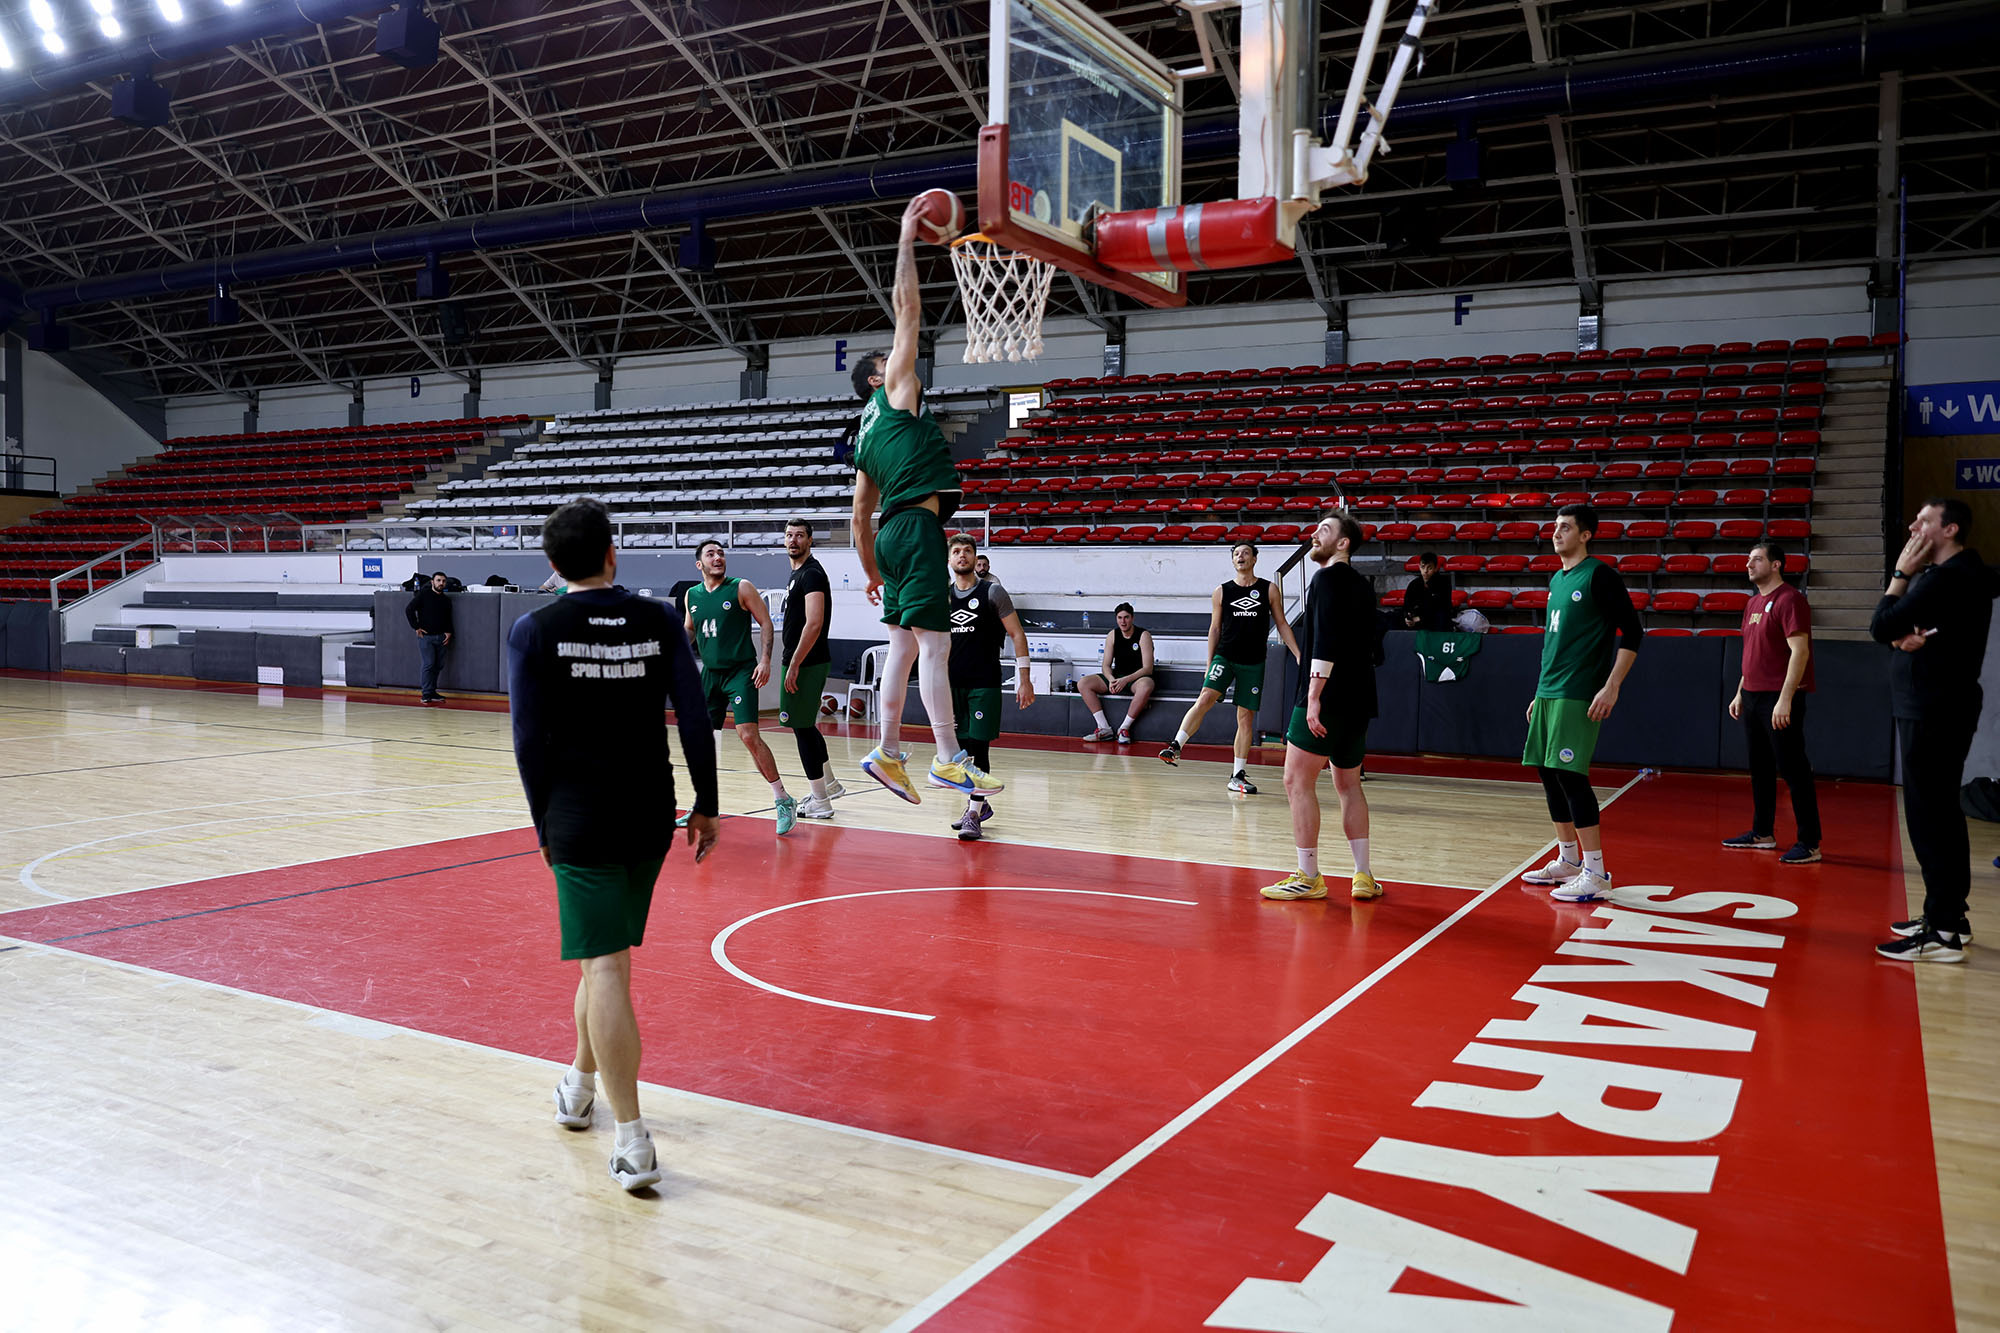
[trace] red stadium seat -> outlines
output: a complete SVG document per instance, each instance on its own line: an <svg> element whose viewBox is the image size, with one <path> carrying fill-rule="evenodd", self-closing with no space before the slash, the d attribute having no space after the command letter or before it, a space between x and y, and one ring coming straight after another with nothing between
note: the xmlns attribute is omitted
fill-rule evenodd
<svg viewBox="0 0 2000 1333"><path fill-rule="evenodd" d="M1737 591L1720 591L1709 593L1701 598L1701 609L1706 614L1741 614L1747 606L1749 599L1749 593Z"/></svg>
<svg viewBox="0 0 2000 1333"><path fill-rule="evenodd" d="M1666 574L1675 575L1708 573L1710 566L1710 562L1708 556L1696 554L1675 554L1665 558L1663 569Z"/></svg>
<svg viewBox="0 0 2000 1333"><path fill-rule="evenodd" d="M1522 574L1528 569L1529 557L1522 555L1496 555L1489 558L1486 563L1486 572L1490 574Z"/></svg>
<svg viewBox="0 0 2000 1333"><path fill-rule="evenodd" d="M1512 602L1515 594L1512 590L1497 589L1481 589L1471 593L1467 601L1471 608L1482 611L1506 609Z"/></svg>
<svg viewBox="0 0 2000 1333"><path fill-rule="evenodd" d="M1616 569L1622 574L1651 574L1659 572L1662 567L1662 557L1657 555L1641 554L1622 556L1615 561Z"/></svg>
<svg viewBox="0 0 2000 1333"><path fill-rule="evenodd" d="M1513 606L1517 609L1539 610L1547 607L1548 593L1544 588L1518 591L1513 598Z"/></svg>

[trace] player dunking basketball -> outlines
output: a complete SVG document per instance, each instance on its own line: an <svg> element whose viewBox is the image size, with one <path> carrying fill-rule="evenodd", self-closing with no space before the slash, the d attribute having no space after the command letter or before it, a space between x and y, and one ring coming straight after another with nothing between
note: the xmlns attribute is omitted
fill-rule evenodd
<svg viewBox="0 0 2000 1333"><path fill-rule="evenodd" d="M733 716L736 731L760 775L770 784L776 807L776 832L782 837L796 824L797 804L784 787L773 755L761 736L757 692L769 678L773 638L771 617L757 589L746 581L726 575L727 554L721 542L712 540L701 543L696 562L703 581L686 592L685 630L700 654L711 728L718 730ZM761 651L752 644L751 627L753 620L761 630Z"/></svg>
<svg viewBox="0 0 2000 1333"><path fill-rule="evenodd" d="M1257 791L1246 773L1257 711L1261 704L1267 640L1274 619L1283 643L1298 662L1300 650L1283 611L1282 591L1274 581L1263 579L1255 573L1258 550L1254 543L1240 542L1231 548L1234 577L1218 587L1212 596L1208 644L1209 664L1202 689L1160 759L1176 766L1183 746L1198 729L1209 710L1233 687L1237 717L1230 791L1252 795Z"/></svg>
<svg viewBox="0 0 2000 1333"><path fill-rule="evenodd" d="M925 409L915 366L921 323L921 304L913 248L917 228L924 215L919 195L902 217L892 303L896 322L891 351L865 353L854 366L853 381L858 394L867 400L858 426L852 524L870 602L881 606L890 641L882 681L881 742L862 761L863 770L908 802L921 800L899 752L900 723L913 663L917 669L920 692L937 747L927 778L931 784L971 795L996 795L1004 786L978 767L957 745L949 677L950 599L943 523L959 506L960 488L947 443L934 418ZM871 514L880 503L879 529Z"/></svg>

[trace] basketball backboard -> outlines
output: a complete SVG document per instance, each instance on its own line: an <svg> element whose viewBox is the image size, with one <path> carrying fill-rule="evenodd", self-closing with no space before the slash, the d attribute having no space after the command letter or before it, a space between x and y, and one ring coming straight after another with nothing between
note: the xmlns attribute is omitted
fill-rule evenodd
<svg viewBox="0 0 2000 1333"><path fill-rule="evenodd" d="M1096 214L1169 208L1179 203L1182 133L1181 92L1176 76L1113 26L1074 0L993 0L988 123L980 139L978 227L990 239L1157 307L1185 304L1185 275L1174 270L1136 273L1113 270L1097 260L1089 233Z"/></svg>

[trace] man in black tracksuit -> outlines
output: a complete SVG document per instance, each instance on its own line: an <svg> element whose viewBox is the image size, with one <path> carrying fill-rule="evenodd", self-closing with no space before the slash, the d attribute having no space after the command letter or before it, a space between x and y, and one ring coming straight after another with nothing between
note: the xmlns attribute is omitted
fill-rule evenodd
<svg viewBox="0 0 2000 1333"><path fill-rule="evenodd" d="M1969 938L1970 847L1959 795L1964 765L1982 708L1980 678L1995 597L2000 595L2000 579L1963 540L1969 535L1970 512L1956 499L1927 500L1908 529L1911 534L1870 624L1873 639L1896 649L1890 664L1890 691L1902 760L1905 819L1927 890L1922 916L1892 925L1896 938L1876 948L1883 957L1910 961L1961 962Z"/></svg>
<svg viewBox="0 0 2000 1333"><path fill-rule="evenodd" d="M444 702L438 686L447 649L452 639L453 624L451 600L447 592L447 575L440 570L422 584L406 607L406 618L419 637L421 701L426 704Z"/></svg>

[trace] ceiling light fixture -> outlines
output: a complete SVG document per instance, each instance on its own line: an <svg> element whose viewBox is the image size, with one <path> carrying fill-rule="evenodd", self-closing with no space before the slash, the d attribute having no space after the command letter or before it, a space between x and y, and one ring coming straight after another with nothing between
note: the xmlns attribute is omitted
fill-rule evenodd
<svg viewBox="0 0 2000 1333"><path fill-rule="evenodd" d="M156 0L157 7L162 15L170 22L179 23L185 18L185 12L179 0Z"/></svg>
<svg viewBox="0 0 2000 1333"><path fill-rule="evenodd" d="M30 12L41 32L40 39L44 48L52 55L62 55L67 47L56 25L55 13L48 0L30 0Z"/></svg>
<svg viewBox="0 0 2000 1333"><path fill-rule="evenodd" d="M111 0L90 0L90 7L97 14L99 29L107 39L118 40L123 34L122 26L117 17Z"/></svg>

